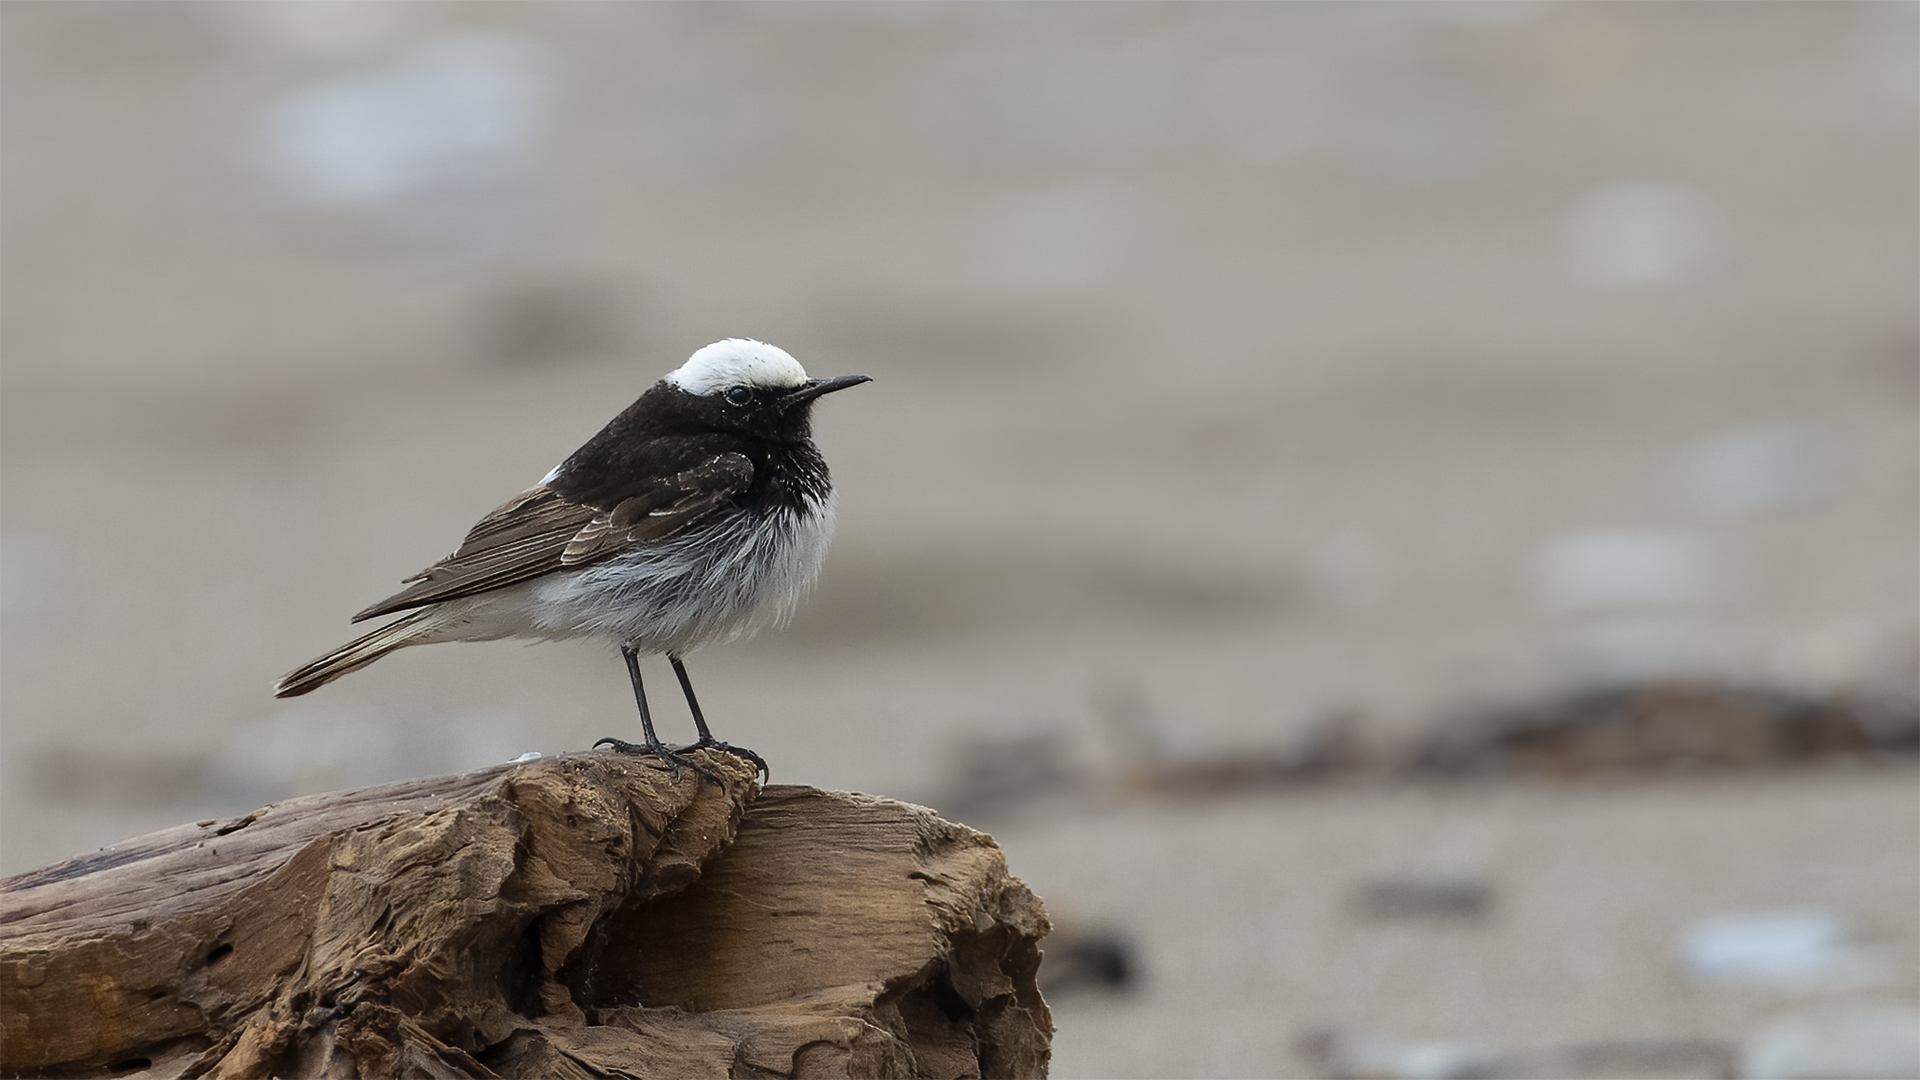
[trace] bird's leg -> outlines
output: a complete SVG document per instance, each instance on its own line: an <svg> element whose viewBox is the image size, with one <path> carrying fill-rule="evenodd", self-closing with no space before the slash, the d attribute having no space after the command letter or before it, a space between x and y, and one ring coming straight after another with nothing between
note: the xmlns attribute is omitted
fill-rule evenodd
<svg viewBox="0 0 1920 1080"><path fill-rule="evenodd" d="M699 735L695 743L679 749L686 750L710 748L735 755L755 766L764 780L770 780L770 769L762 757L752 750L716 740L712 735L698 703L682 660L678 655L669 654L669 660L683 691Z"/></svg>
<svg viewBox="0 0 1920 1080"><path fill-rule="evenodd" d="M711 744L715 742L695 696L683 663L677 655L670 655L669 659L686 699L699 736L699 742L703 744Z"/></svg>
<svg viewBox="0 0 1920 1080"><path fill-rule="evenodd" d="M621 651L629 674L643 730L644 743L636 744L610 737L597 740L593 747L608 746L616 752L657 758L677 769L683 766L692 768L702 775L719 782L719 778L684 757L659 739L653 726L638 663L638 655L635 649L623 646Z"/></svg>

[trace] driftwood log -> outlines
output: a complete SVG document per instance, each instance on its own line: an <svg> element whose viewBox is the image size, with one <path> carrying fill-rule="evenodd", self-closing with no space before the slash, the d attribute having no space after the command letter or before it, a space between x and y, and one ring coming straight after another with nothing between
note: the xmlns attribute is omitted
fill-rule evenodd
<svg viewBox="0 0 1920 1080"><path fill-rule="evenodd" d="M696 758L724 783L613 754L591 753L273 804L241 818L179 826L0 883L0 1064L7 1076L364 1077L949 1077L1045 1075L1052 1024L1036 986L1044 908L1008 871L991 838L904 803L793 786L758 787L745 765L721 753Z"/></svg>

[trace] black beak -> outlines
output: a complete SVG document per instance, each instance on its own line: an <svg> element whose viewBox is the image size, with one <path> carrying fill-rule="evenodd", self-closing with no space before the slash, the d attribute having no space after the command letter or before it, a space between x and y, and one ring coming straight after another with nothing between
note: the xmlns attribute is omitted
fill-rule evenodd
<svg viewBox="0 0 1920 1080"><path fill-rule="evenodd" d="M791 405L809 401L826 394L871 381L870 377L863 375L850 375L826 379L810 380L780 400L784 404Z"/></svg>

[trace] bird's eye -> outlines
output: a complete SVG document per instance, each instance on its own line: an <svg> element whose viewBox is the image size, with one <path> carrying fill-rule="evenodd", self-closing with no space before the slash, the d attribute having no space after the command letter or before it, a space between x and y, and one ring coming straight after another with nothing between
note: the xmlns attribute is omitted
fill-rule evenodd
<svg viewBox="0 0 1920 1080"><path fill-rule="evenodd" d="M746 387L736 386L726 391L723 398L730 404L736 406L744 406L750 404L754 396L752 390Z"/></svg>

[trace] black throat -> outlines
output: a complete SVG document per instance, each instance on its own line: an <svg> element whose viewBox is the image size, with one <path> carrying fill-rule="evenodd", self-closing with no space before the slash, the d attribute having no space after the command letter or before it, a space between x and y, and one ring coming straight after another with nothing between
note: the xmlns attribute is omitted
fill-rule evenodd
<svg viewBox="0 0 1920 1080"><path fill-rule="evenodd" d="M750 451L744 451L755 463L755 481L744 497L750 507L769 510L782 508L805 512L816 509L831 493L830 477L824 457L809 438L794 442L764 442L760 448L764 456L758 458Z"/></svg>

